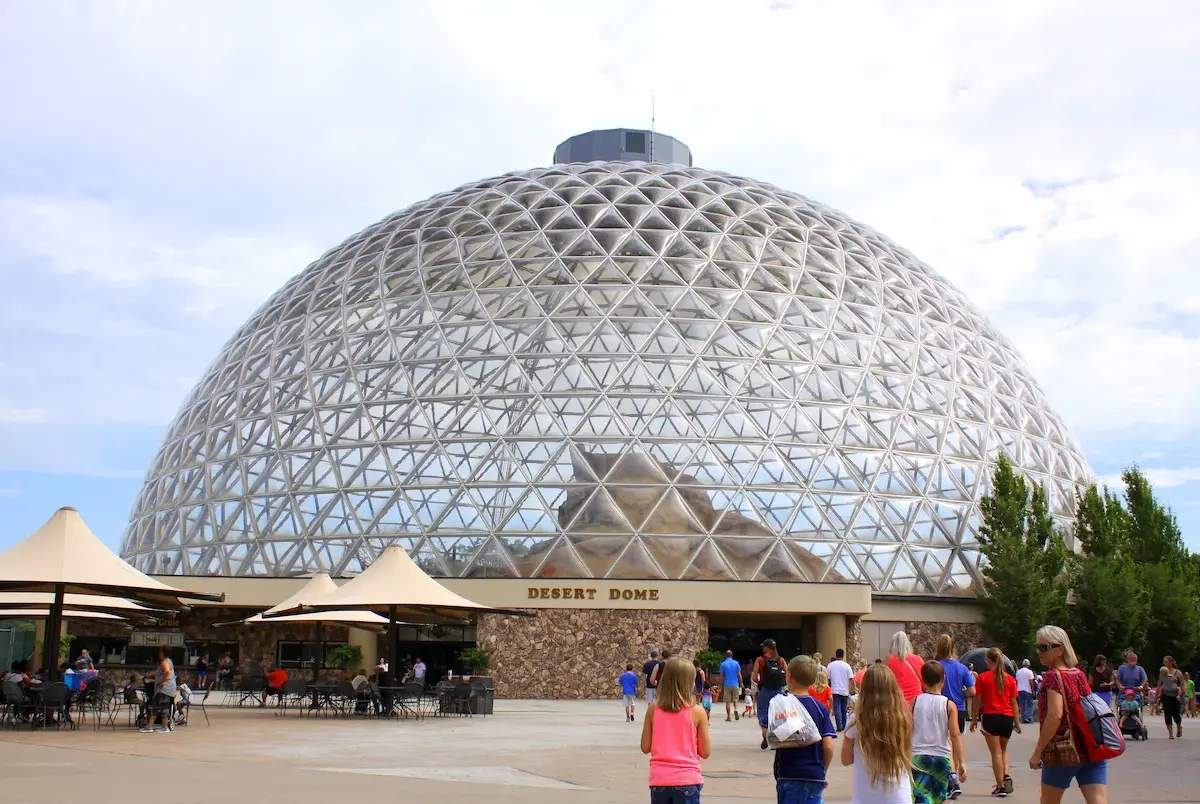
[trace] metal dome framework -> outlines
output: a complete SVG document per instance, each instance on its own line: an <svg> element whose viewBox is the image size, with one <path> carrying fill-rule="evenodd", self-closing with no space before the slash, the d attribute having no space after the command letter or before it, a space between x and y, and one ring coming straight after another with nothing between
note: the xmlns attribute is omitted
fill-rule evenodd
<svg viewBox="0 0 1200 804"><path fill-rule="evenodd" d="M289 281L234 336L189 397L147 474L124 540L122 554L145 572L278 576L302 572L358 573L389 544L400 543L431 575L467 577L595 577L868 582L882 592L962 594L978 580L977 499L987 491L988 462L1003 452L1046 489L1056 517L1072 516L1074 484L1090 474L1078 448L1013 349L954 287L907 252L834 210L766 184L696 168L620 162L562 165L496 177L432 197L363 230Z"/></svg>

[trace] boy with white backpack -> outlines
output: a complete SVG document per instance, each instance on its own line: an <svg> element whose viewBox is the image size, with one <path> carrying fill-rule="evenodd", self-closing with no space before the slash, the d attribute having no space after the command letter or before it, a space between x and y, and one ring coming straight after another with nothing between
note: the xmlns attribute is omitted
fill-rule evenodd
<svg viewBox="0 0 1200 804"><path fill-rule="evenodd" d="M826 772L834 757L833 740L836 732L828 709L809 694L809 689L816 681L818 666L807 657L795 657L787 666L787 689L771 699L767 721L769 746L775 750L774 765L778 804L821 804L826 782Z"/></svg>

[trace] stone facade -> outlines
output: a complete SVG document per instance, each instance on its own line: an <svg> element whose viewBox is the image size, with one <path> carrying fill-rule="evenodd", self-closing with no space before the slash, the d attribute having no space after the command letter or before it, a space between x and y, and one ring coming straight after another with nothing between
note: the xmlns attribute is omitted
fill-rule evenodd
<svg viewBox="0 0 1200 804"><path fill-rule="evenodd" d="M853 615L846 615L846 644L847 662L855 667L863 660L862 651L862 633L861 616Z"/></svg>
<svg viewBox="0 0 1200 804"><path fill-rule="evenodd" d="M529 611L536 616L525 618L482 614L478 626L478 645L489 653L497 697L535 699L589 699L618 697L616 679L630 662L639 672L651 647L666 648L676 655L691 657L708 646L708 618L705 612L595 609L543 609Z"/></svg>
<svg viewBox="0 0 1200 804"><path fill-rule="evenodd" d="M905 627L916 653L924 657L931 657L935 656L936 640L943 634L950 634L954 641L957 654L961 655L974 648L986 645L985 635L982 626L976 623L906 622Z"/></svg>

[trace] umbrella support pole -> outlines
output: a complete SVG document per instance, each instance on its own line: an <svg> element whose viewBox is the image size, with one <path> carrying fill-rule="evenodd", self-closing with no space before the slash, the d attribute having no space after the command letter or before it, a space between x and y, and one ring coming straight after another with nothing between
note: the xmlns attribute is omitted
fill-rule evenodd
<svg viewBox="0 0 1200 804"><path fill-rule="evenodd" d="M389 613L388 639L389 643L389 671L394 679L398 681L398 668L399 638L396 618L397 614L396 610L396 606L389 606Z"/></svg>
<svg viewBox="0 0 1200 804"><path fill-rule="evenodd" d="M323 623L316 623L316 640L314 644L313 665L313 682L318 682L320 677L320 670L324 659L323 644Z"/></svg>
<svg viewBox="0 0 1200 804"><path fill-rule="evenodd" d="M45 627L43 659L43 665L50 675L51 680L60 680L60 674L58 657L63 619L63 611L65 595L65 584L56 584L53 601L50 607Z"/></svg>

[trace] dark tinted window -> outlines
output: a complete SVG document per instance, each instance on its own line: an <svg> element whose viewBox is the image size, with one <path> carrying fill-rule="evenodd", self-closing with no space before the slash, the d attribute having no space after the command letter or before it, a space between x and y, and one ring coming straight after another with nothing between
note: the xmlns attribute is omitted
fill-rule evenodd
<svg viewBox="0 0 1200 804"><path fill-rule="evenodd" d="M624 136L625 140L624 150L627 152L647 154L647 137L645 132L625 132Z"/></svg>

